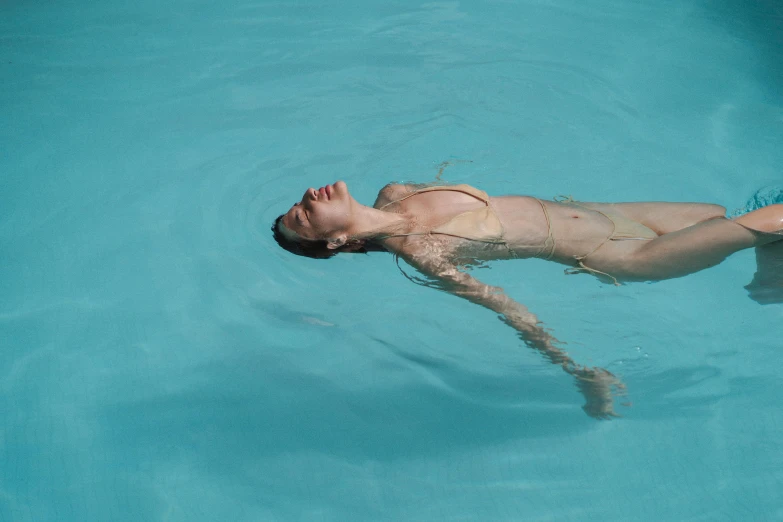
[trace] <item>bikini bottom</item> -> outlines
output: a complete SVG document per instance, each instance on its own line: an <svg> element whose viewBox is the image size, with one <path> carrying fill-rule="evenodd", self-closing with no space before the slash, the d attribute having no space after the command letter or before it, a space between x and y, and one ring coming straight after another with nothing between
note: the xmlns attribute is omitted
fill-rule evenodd
<svg viewBox="0 0 783 522"><path fill-rule="evenodd" d="M597 275L602 275L610 278L615 286L620 286L619 281L612 275L590 267L585 264L586 259L609 241L641 240L648 241L659 237L657 233L643 224L607 209L603 208L605 205L585 203L579 203L568 197L558 202L568 204L585 209L595 211L607 218L613 225L612 231L605 240L600 243L591 251L583 255L574 258L579 266L564 270L566 274L573 274L587 272Z"/></svg>

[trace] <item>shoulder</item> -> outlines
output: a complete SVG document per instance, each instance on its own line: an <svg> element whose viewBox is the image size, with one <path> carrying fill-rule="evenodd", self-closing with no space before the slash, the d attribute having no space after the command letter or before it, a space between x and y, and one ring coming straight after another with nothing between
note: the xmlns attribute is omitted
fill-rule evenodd
<svg viewBox="0 0 783 522"><path fill-rule="evenodd" d="M373 205L374 208L379 208L385 205L387 205L402 198L407 194L411 192L413 186L411 185L395 183L389 183L380 190Z"/></svg>

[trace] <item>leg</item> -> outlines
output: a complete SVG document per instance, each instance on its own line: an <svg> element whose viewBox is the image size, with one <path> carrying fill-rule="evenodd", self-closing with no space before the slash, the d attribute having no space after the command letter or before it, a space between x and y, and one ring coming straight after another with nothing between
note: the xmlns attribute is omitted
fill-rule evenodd
<svg viewBox="0 0 783 522"><path fill-rule="evenodd" d="M634 265L644 273L655 279L678 277L717 265L731 254L739 250L755 246L761 249L756 251L760 257L760 272L757 284L769 285L773 279L779 282L782 277L771 278L770 271L780 270L778 254L782 250L777 248L764 249L763 245L781 243L783 236L778 234L783 226L783 204L768 206L740 217L733 221L722 218L708 220L687 228L666 234L651 241L635 252L632 258Z"/></svg>
<svg viewBox="0 0 783 522"><path fill-rule="evenodd" d="M725 218L718 218L702 222L687 228L666 234L649 242L636 251L632 261L637 269L651 279L663 279L679 277L717 265L734 252L757 245L757 238L754 232Z"/></svg>
<svg viewBox="0 0 783 522"><path fill-rule="evenodd" d="M783 241L783 236L773 231L774 227L783 220L783 205L772 205L733 220L721 217L703 221L691 226L668 233L649 241L609 241L584 260L587 266L613 275L624 280L659 280L679 277L717 265L734 252L747 248ZM768 265L765 254L763 268ZM769 278L765 276L763 281L767 282Z"/></svg>
<svg viewBox="0 0 783 522"><path fill-rule="evenodd" d="M726 218L718 218L702 222L690 227L663 235L655 239L647 241L609 241L587 258L585 263L588 267L608 273L622 280L639 281L660 280L679 277L717 265L734 252L757 245L756 233Z"/></svg>

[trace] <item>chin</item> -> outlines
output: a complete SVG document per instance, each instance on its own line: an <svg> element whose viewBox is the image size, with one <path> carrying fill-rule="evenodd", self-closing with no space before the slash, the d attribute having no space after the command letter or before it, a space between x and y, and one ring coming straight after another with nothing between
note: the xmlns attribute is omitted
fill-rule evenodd
<svg viewBox="0 0 783 522"><path fill-rule="evenodd" d="M343 193L347 195L350 195L350 193L346 183L342 180L338 180L332 185L334 189L335 190L340 193Z"/></svg>

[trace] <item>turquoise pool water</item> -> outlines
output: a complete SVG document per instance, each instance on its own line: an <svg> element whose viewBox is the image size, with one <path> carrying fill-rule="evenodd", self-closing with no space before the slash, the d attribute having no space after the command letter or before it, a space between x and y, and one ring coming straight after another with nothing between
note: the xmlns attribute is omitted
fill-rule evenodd
<svg viewBox="0 0 783 522"><path fill-rule="evenodd" d="M389 255L347 256L323 262L293 257L274 245L268 226L308 187L345 179L359 199L369 202L388 180L431 180L446 160L445 180L473 184L491 193L570 194L581 200L709 200L737 209L759 188L782 182L783 11L771 1L630 1L294 2L240 1L38 2L12 0L0 6L0 347L0 522L87 521L722 521L783 519L780 386L782 306L759 306L744 295L755 266L752 252L741 252L716 268L679 280L614 288L541 261L495 263L475 274L528 305L582 363L605 366L626 381L632 407L618 407L624 418L602 423L583 415L581 398L567 377L529 350L492 313L405 280Z"/></svg>

